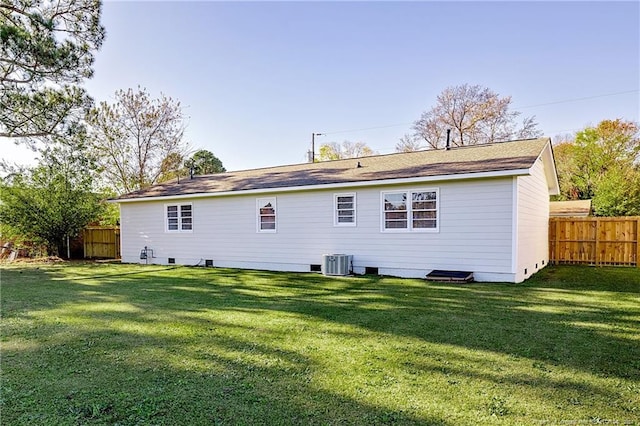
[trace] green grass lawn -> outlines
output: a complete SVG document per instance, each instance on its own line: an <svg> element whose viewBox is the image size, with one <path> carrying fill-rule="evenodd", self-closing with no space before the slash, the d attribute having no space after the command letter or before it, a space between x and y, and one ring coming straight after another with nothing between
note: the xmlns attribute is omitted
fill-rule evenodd
<svg viewBox="0 0 640 426"><path fill-rule="evenodd" d="M545 269L524 284L436 284L418 280L371 277L329 278L319 275L160 266L77 264L4 267L1 272L2 425L70 425L81 424L162 425L430 424L453 425L490 424L640 424L640 268L553 267Z"/></svg>

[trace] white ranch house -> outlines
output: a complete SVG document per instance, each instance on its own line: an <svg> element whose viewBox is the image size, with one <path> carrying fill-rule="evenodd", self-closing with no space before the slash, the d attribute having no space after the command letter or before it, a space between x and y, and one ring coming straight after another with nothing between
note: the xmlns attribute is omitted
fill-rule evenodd
<svg viewBox="0 0 640 426"><path fill-rule="evenodd" d="M477 281L521 282L548 264L549 197L559 191L550 139L542 138L466 147L395 154L222 173L172 181L121 196L113 201L120 203L122 262L139 262L306 272L318 270L325 254L341 253L353 255L353 273L377 272L382 275L405 277L422 277L434 270L471 271ZM147 247L148 259L141 260L141 251Z"/></svg>

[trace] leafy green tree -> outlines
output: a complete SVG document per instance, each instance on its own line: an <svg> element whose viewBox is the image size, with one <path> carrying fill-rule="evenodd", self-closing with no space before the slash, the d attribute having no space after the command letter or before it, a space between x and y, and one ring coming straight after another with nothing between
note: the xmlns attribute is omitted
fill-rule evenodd
<svg viewBox="0 0 640 426"><path fill-rule="evenodd" d="M351 158L355 158L373 155L375 155L375 152L363 142L355 142L345 141L341 144L336 142L322 144L319 149L319 153L317 157L318 161L326 161Z"/></svg>
<svg viewBox="0 0 640 426"><path fill-rule="evenodd" d="M640 216L640 168L627 165L623 165L608 171L597 187L597 191L593 198L592 203L593 209L598 216Z"/></svg>
<svg viewBox="0 0 640 426"><path fill-rule="evenodd" d="M184 156L178 153L171 153L164 159L161 165L161 174L158 179L158 182L164 182L173 179L187 177L192 171L194 175L201 175L217 173L221 173L226 171L221 161L212 152L202 149L197 151L188 159L184 161Z"/></svg>
<svg viewBox="0 0 640 426"><path fill-rule="evenodd" d="M581 199L580 189L577 185L573 178L573 172L576 168L575 150L577 150L573 139L569 140L566 139L553 146L555 160L560 190L560 195L554 196L553 200L574 200ZM589 197L583 197L585 200Z"/></svg>
<svg viewBox="0 0 640 426"><path fill-rule="evenodd" d="M160 167L160 175L157 181L160 182L164 182L181 177L187 175L188 171L184 166L184 158L182 154L174 152L167 155L163 160Z"/></svg>
<svg viewBox="0 0 640 426"><path fill-rule="evenodd" d="M217 173L222 173L226 171L225 167L223 166L222 161L211 152L207 150L202 149L195 152L185 163L185 167L188 169L193 168L193 173L196 175L201 175Z"/></svg>
<svg viewBox="0 0 640 426"><path fill-rule="evenodd" d="M404 136L396 147L396 151L403 152L421 149L434 149L443 148L446 142L446 130L451 128L451 140L452 146L460 146L473 145L498 141L538 137L542 134L537 128L535 117L526 117L519 125L517 120L521 113L511 110L511 96L501 97L490 89L475 85L464 84L460 86L448 87L441 94L437 96L436 105L424 113L413 125L413 135Z"/></svg>
<svg viewBox="0 0 640 426"><path fill-rule="evenodd" d="M132 89L116 91L114 104L103 102L89 113L88 118L92 148L102 167L104 180L120 194L148 187L160 181L162 175L170 170L170 162L177 158L182 158L189 148L183 138L185 126L183 113L180 103L162 94L156 99L152 99L146 89L138 87L137 92Z"/></svg>
<svg viewBox="0 0 640 426"><path fill-rule="evenodd" d="M14 138L33 138L46 137L52 134L62 134L69 125L79 122L92 103L91 99L79 85L93 74L94 52L100 49L105 36L105 29L100 25L101 5L100 0L1 0L0 8L0 136Z"/></svg>
<svg viewBox="0 0 640 426"><path fill-rule="evenodd" d="M561 194L558 198L566 200L577 199L592 199L595 214L601 216L638 215L640 210L640 133L637 123L618 119L616 120L605 120L593 127L588 127L576 133L574 140L562 142L554 147L554 154L557 164Z"/></svg>
<svg viewBox="0 0 640 426"><path fill-rule="evenodd" d="M101 196L94 191L94 173L95 167L91 159L87 158L82 152L67 146L50 145L43 153L39 166L5 177L0 183L2 202L0 206L0 220L5 228L10 228L15 235L21 235L26 239L47 245L49 254L64 256L67 238L73 238L89 223L98 219L104 211L104 206L101 200Z"/></svg>

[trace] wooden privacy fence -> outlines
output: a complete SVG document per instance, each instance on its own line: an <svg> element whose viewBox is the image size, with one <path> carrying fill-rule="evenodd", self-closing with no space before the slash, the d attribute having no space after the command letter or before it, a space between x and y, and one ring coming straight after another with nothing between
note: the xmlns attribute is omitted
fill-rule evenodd
<svg viewBox="0 0 640 426"><path fill-rule="evenodd" d="M86 258L120 258L120 231L119 227L88 227L83 230L84 256Z"/></svg>
<svg viewBox="0 0 640 426"><path fill-rule="evenodd" d="M549 235L550 263L558 264L585 264L601 266L633 266L640 267L640 217L586 217L582 218L570 217L550 218Z"/></svg>

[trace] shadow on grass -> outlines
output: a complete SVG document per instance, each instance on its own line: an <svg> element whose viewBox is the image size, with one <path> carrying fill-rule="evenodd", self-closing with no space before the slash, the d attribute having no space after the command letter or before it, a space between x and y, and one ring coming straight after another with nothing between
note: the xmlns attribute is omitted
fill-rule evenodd
<svg viewBox="0 0 640 426"><path fill-rule="evenodd" d="M3 303L3 317L34 319L38 312L57 310L55 315L65 315L69 308L77 308L66 321L53 322L36 331L8 326L8 334L37 342L32 346L3 352L3 365L8 366L18 357L55 360L51 365L36 365L30 378L38 387L52 386L58 417L78 421L127 422L142 418L151 423L190 416L191 424L448 424L448 419L378 406L364 398L349 398L318 386L317 361L299 352L284 350L264 342L298 338L294 329L288 336L274 335L259 323L239 324L199 317L214 310L223 318L237 314L272 312L322 320L322 324L343 324L374 332L529 359L541 370L558 365L595 375L640 380L637 340L625 333L638 333L640 306L632 275L621 274L632 279L614 297L619 304L600 292L616 292L620 283L607 281L599 285L577 277L588 273L553 269L546 270L524 285L478 284L461 286L374 277L333 279L311 274L278 274L256 271L142 268L123 265L124 273L71 276L62 268L38 272L26 271L20 282L34 280L21 288L9 278L11 302ZM559 381L543 374L532 377L489 372L472 366L486 362L481 357L459 360L469 368L452 367L444 358L454 355L433 353L406 362L405 368L422 372L447 373L498 383L520 384L548 390L563 388L578 394L598 394L613 399L604 389L577 381ZM36 401L25 397L23 388L5 390L5 404L27 401L37 406L22 406L16 411L40 413ZM121 303L122 310L86 310L85 306L107 301ZM158 315L173 315L176 325L158 326ZM29 294L36 296L41 289L47 298L43 300L29 300ZM47 382L53 373L60 379L52 384ZM127 394L113 397L121 387ZM85 321L88 325L71 325L75 321ZM123 350L134 354L121 359ZM327 329L328 334L345 332ZM84 377L86 386L77 385Z"/></svg>
<svg viewBox="0 0 640 426"><path fill-rule="evenodd" d="M4 363L11 363L11 356L45 357L58 361L50 364L33 366L33 377L27 377L32 386L28 389L4 389L4 419L12 424L54 423L147 424L187 424L191 425L228 424L264 425L283 424L406 424L447 425L444 419L416 417L410 413L379 407L322 390L309 384L313 379L313 362L298 354L233 338L204 338L210 350L192 351L184 339L168 337L141 337L133 333L115 332L106 343L103 334L70 329L68 339L56 338L54 344L44 344L30 354L10 354ZM123 361L120 354L123 350L134 354L135 362L130 357ZM33 398L37 391L51 396ZM246 362L254 354L259 361ZM53 383L48 380L53 373L57 378ZM138 344L131 344L130 339L138 340ZM10 422L12 413L16 422Z"/></svg>
<svg viewBox="0 0 640 426"><path fill-rule="evenodd" d="M180 268L177 277L168 272L174 267L161 269L148 267L115 274L99 274L88 277L64 277L54 273L56 281L97 281L96 285L60 288L61 303L82 300L91 301L100 296L133 304L142 308L163 308L178 312L186 312L212 309L223 310L257 309L288 312L321 318L328 321L348 324L379 332L418 338L431 342L443 343L553 362L597 374L611 374L626 378L638 375L637 341L618 337L625 334L619 326L626 324L636 332L639 328L640 303L635 294L640 291L640 283L631 282L640 276L639 272L623 268L562 268L545 270L525 285L485 284L464 285L446 284L429 284L422 281L369 277L331 279L315 274L276 274L262 271L210 270ZM616 292L616 298L624 303L618 307L600 301L592 291ZM587 274L595 274L596 278L586 279ZM51 299L44 302L48 305L55 302Z"/></svg>

